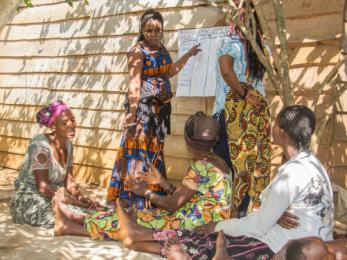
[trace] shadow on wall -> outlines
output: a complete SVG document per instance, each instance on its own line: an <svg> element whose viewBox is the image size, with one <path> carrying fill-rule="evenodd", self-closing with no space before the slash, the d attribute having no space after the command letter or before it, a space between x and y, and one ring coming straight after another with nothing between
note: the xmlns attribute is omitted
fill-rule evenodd
<svg viewBox="0 0 347 260"><path fill-rule="evenodd" d="M199 2L187 4L187 1L157 1L153 3L142 1L90 1L89 7L82 2L75 3L74 9L62 2L29 8L23 8L5 28L1 35L1 45L7 49L0 52L0 71L0 106L3 108L0 113L0 121L7 122L0 127L1 142L7 142L5 151L13 155L23 155L31 137L41 131L35 123L35 114L40 107L60 98L70 105L76 116L78 127L75 143L80 153L77 165L94 166L111 170L120 136L123 106L128 81L127 72L127 52L136 41L139 26L138 22L143 10L155 4L163 14L167 31L165 37L174 57L177 52L177 41L175 32L177 28L192 28L204 26L222 25L224 20L223 15L217 10ZM208 16L196 15L199 8L207 12ZM7 156L7 163L10 156L0 152L0 156ZM23 141L18 143L18 137Z"/></svg>
<svg viewBox="0 0 347 260"><path fill-rule="evenodd" d="M168 48L175 57L177 50L177 41L176 30L224 25L224 15L214 7L209 7L202 1L167 0L149 1L126 1L106 0L102 1L90 1L90 5L85 5L82 1L76 2L72 9L64 3L56 3L28 8L23 8L5 28L1 34L0 49L0 116L3 123L0 132L2 142L13 142L4 136L23 138L27 140L39 130L35 125L35 112L42 106L56 99L62 99L71 106L77 118L78 126L76 146L80 147L81 154L78 165L97 166L103 169L110 169L114 160L108 159L114 156L119 143L123 106L128 81L127 72L127 52L136 41L139 25L139 19L144 9L155 7L161 11L164 17L166 30L165 37ZM285 14L287 18L287 27L291 68L291 77L298 103L310 106L312 97L320 82L323 82L336 62L341 46L341 40L337 36L342 29L339 23L344 0L332 0L334 4L319 0L285 1ZM267 86L272 116L276 116L282 107L282 103L271 86ZM333 94L333 87L325 89L327 95ZM274 29L273 16L269 10L269 19ZM15 152L23 154L25 149L22 147ZM208 102L207 111L209 111L212 102ZM323 2L319 9L316 1ZM327 29L323 26L319 27L319 23L326 24ZM202 98L189 98L190 101ZM5 147L12 147L10 143ZM331 27L327 25L336 23Z"/></svg>

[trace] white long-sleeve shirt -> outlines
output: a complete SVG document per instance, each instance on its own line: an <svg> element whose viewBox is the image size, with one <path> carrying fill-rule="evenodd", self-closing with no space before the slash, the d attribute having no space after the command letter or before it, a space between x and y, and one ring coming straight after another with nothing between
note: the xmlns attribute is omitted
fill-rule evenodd
<svg viewBox="0 0 347 260"><path fill-rule="evenodd" d="M225 234L233 236L245 236L255 238L267 244L276 254L288 240L311 236L318 236L325 240L332 240L333 219L333 194L329 178L324 168L320 162L312 153L302 152L280 167L278 173L261 195L262 204L258 211L252 213L244 218L225 220L218 223L215 229L216 231L223 230ZM276 223L281 216L289 207L291 208L291 213L299 217L300 226L293 229L287 229L283 228Z"/></svg>

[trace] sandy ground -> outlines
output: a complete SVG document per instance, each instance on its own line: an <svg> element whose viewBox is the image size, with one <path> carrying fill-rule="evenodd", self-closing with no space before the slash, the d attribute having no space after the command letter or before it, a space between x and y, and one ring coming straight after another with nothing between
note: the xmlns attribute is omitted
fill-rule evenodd
<svg viewBox="0 0 347 260"><path fill-rule="evenodd" d="M53 233L53 229L49 229L34 227L27 225L21 225L13 224L9 212L8 203L10 199L13 188L13 184L18 172L13 170L0 168L0 259L47 259L51 260L60 259L132 259L147 260L163 259L156 255L140 253L123 248L121 243L117 242L103 242L93 241L88 238L74 236L54 237ZM335 232L342 234L347 234L347 190L334 185L335 195ZM102 201L106 193L105 189L99 188L95 186L81 185L82 189L88 194L92 194L98 199Z"/></svg>
<svg viewBox="0 0 347 260"><path fill-rule="evenodd" d="M121 243L112 241L108 242L103 242L93 241L89 238L85 237L72 236L54 237L53 229L49 229L34 227L27 225L18 225L13 223L10 216L8 205L13 188L13 183L18 173L17 171L0 168L0 255L0 259L48 259L50 260L61 259L125 259L154 260L163 258L156 255L141 253L123 248ZM104 199L105 190L94 186L80 185L85 192L94 194L99 199Z"/></svg>

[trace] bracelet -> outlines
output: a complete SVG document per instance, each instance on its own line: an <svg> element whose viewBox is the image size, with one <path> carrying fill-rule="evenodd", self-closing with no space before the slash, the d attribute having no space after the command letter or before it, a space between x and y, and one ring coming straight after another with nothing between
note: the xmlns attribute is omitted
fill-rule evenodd
<svg viewBox="0 0 347 260"><path fill-rule="evenodd" d="M169 186L165 191L167 194L172 195L173 193L176 189L176 187L174 185L170 184L169 184Z"/></svg>
<svg viewBox="0 0 347 260"><path fill-rule="evenodd" d="M149 201L150 201L152 193L154 193L150 190L146 190L144 195L145 195L146 200Z"/></svg>

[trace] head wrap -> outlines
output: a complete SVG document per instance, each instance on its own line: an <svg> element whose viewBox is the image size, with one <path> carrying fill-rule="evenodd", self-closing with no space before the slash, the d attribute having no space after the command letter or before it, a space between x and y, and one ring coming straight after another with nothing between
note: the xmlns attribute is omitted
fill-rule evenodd
<svg viewBox="0 0 347 260"><path fill-rule="evenodd" d="M68 105L63 102L64 101L58 100L48 105L48 106L41 109L39 111L36 115L36 121L39 123L40 127L44 126L49 127L53 124L56 119L60 114L69 109Z"/></svg>
<svg viewBox="0 0 347 260"><path fill-rule="evenodd" d="M201 111L189 117L185 124L184 134L186 142L189 146L196 150L203 151L208 151L216 145L219 140L219 125L216 119L206 115Z"/></svg>

